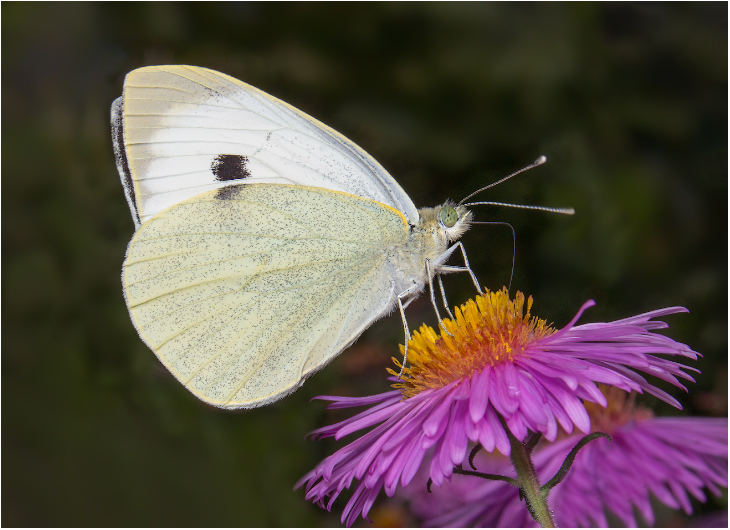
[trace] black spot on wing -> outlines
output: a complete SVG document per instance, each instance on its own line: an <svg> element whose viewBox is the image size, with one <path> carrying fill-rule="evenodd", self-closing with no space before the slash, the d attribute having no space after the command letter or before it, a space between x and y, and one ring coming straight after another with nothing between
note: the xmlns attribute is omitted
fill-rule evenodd
<svg viewBox="0 0 730 530"><path fill-rule="evenodd" d="M217 181L226 181L242 179L251 177L251 174L247 167L248 158L240 155L220 154L214 159L211 165L211 169Z"/></svg>
<svg viewBox="0 0 730 530"><path fill-rule="evenodd" d="M235 200L243 186L242 184L233 184L218 189L215 196L215 200Z"/></svg>

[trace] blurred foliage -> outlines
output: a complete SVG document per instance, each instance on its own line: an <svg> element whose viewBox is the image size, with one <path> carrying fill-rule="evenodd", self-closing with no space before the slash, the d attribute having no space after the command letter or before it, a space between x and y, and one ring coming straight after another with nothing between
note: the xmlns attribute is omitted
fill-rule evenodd
<svg viewBox="0 0 730 530"><path fill-rule="evenodd" d="M2 3L3 260L2 473L3 526L333 526L339 518L307 503L292 484L335 446L329 443L304 441L304 433L337 417L309 399L318 394L362 395L386 390L385 369L403 337L397 315L379 321L349 350L290 397L262 409L232 413L204 406L172 378L135 334L122 298L119 272L133 227L115 168L109 133L109 108L129 70L148 64L185 63L221 70L273 94L325 122L363 146L396 177L418 206L434 205L449 197L458 199L545 154L549 163L481 195L483 200L576 207L575 217L481 207L476 219L510 222L517 232L513 288L536 297L534 313L563 326L587 298L598 302L583 321L615 319L670 305L685 305L692 313L670 317L669 335L705 354L689 394L670 389L690 414L727 415L727 145L727 4L474 4ZM513 241L507 227L477 226L463 238L475 271L485 285L495 290L509 282ZM448 278L447 288L453 305L474 295L468 278ZM412 327L435 320L424 296L407 311ZM659 404L660 414L681 413ZM713 500L701 513L726 502Z"/></svg>

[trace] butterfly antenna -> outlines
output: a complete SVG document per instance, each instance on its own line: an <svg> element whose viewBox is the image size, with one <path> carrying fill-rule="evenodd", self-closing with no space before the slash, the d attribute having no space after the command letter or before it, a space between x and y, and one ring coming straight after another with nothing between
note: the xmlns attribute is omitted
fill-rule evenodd
<svg viewBox="0 0 730 530"><path fill-rule="evenodd" d="M542 155L531 164L501 179L472 193L460 201L457 205L460 205L470 198L481 192L497 185L515 176L528 170L538 166L544 164L547 160L546 156Z"/></svg>
<svg viewBox="0 0 730 530"><path fill-rule="evenodd" d="M554 213L569 215L575 214L575 210L572 208L557 208L528 205L523 205L495 202L477 202L473 203L468 203L463 206L485 205L498 206L544 211Z"/></svg>

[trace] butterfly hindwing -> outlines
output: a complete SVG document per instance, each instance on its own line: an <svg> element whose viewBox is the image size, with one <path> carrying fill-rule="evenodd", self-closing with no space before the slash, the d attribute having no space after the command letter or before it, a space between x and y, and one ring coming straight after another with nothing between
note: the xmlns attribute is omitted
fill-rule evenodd
<svg viewBox="0 0 730 530"><path fill-rule="evenodd" d="M130 243L123 271L125 295L132 318L141 337L167 367L188 389L205 401L224 408L246 408L269 403L298 388L307 376L321 368L357 338L371 323L392 308L395 296L384 249L404 244L408 234L408 223L400 213L379 203L348 194L298 186L257 184L228 186L225 190L210 191L171 207L142 225Z"/></svg>

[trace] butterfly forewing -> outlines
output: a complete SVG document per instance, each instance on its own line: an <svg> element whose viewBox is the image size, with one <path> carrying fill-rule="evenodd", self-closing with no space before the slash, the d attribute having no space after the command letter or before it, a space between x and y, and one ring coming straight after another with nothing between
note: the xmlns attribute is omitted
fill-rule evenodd
<svg viewBox="0 0 730 530"><path fill-rule="evenodd" d="M238 80L208 69L180 65L139 68L126 76L123 95L113 106L112 113L117 161L133 215L138 226L162 210L206 191L239 182L296 184L342 191L377 201L397 209L413 224L419 219L415 206L398 184L373 158L351 141L300 111Z"/></svg>

